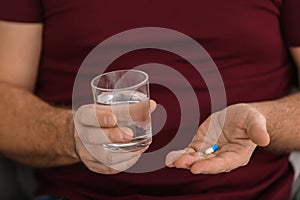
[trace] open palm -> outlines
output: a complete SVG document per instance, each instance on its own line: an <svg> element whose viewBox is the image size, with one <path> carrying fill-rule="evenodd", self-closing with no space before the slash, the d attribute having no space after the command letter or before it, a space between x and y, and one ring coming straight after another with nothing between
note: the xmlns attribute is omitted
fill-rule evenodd
<svg viewBox="0 0 300 200"><path fill-rule="evenodd" d="M262 146L268 145L270 141L266 126L266 118L254 108L248 104L237 104L228 107L221 111L213 114L201 124L197 132L189 146L186 149L177 151L170 152L167 156L166 161L166 165L170 167L174 167L188 169L195 174L213 174L232 171L232 170L245 165L249 162L251 156L257 145ZM220 149L212 154L206 155L203 152L209 147L215 143L219 144Z"/></svg>

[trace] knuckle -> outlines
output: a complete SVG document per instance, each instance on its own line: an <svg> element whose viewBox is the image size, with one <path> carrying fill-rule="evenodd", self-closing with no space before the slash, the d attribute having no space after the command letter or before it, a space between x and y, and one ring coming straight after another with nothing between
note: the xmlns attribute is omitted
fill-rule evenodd
<svg viewBox="0 0 300 200"><path fill-rule="evenodd" d="M248 164L249 160L250 159L247 159L243 161L241 165L242 166L246 166Z"/></svg>
<svg viewBox="0 0 300 200"><path fill-rule="evenodd" d="M110 141L113 142L118 142L118 136L120 135L119 131L115 128L114 129L110 129L109 136Z"/></svg>
<svg viewBox="0 0 300 200"><path fill-rule="evenodd" d="M120 171L117 170L112 168L108 168L109 175L110 174L118 174Z"/></svg>
<svg viewBox="0 0 300 200"><path fill-rule="evenodd" d="M82 105L84 106L80 106L76 112L76 116L80 118L81 117L86 114L86 112L92 108L91 105Z"/></svg>
<svg viewBox="0 0 300 200"><path fill-rule="evenodd" d="M223 172L228 173L232 171L234 169L228 169Z"/></svg>
<svg viewBox="0 0 300 200"><path fill-rule="evenodd" d="M118 129L114 128L106 128L105 131L105 135L109 143L115 142L119 142L116 140L118 133L116 130Z"/></svg>
<svg viewBox="0 0 300 200"><path fill-rule="evenodd" d="M93 124L97 124L97 120L96 115L94 109L92 105L83 105L76 111L75 116L75 122L79 122L80 124L87 125L89 126Z"/></svg>
<svg viewBox="0 0 300 200"><path fill-rule="evenodd" d="M102 168L104 167L99 165L102 165L100 164L97 166L92 165L90 166L87 162L86 166L92 171L97 173L106 174L110 174L106 172L108 171Z"/></svg>

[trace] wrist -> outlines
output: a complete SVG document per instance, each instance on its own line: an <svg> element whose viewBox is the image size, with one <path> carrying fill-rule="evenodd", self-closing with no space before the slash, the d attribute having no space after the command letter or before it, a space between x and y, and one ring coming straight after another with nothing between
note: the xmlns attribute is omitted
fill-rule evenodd
<svg viewBox="0 0 300 200"><path fill-rule="evenodd" d="M249 103L250 106L254 108L260 113L267 119L273 106L273 102L271 101L263 101L261 102L257 102Z"/></svg>
<svg viewBox="0 0 300 200"><path fill-rule="evenodd" d="M63 129L60 134L62 136L58 138L60 148L60 152L58 152L59 155L69 160L69 162L75 163L79 161L81 161L80 160L77 153L76 154L76 149L74 135L74 130L75 130L72 110L68 109L64 109L58 108L59 109L58 113L59 112L58 116L62 119L62 125Z"/></svg>
<svg viewBox="0 0 300 200"><path fill-rule="evenodd" d="M277 114L276 111L276 107L281 106L278 104L280 104L279 100L275 100L271 101L267 101L250 103L251 106L253 107L260 113L265 117L266 121L267 132L268 132L270 139L270 145L268 146L272 146L272 144L277 143L277 142L279 139L279 135L274 131L276 123L275 125L274 122L274 116L278 115Z"/></svg>

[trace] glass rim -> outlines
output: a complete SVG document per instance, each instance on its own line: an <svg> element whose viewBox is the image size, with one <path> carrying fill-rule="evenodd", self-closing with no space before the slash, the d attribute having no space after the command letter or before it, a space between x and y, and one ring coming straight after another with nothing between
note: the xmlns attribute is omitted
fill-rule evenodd
<svg viewBox="0 0 300 200"><path fill-rule="evenodd" d="M114 91L118 91L129 90L140 87L141 86L148 82L149 78L149 75L145 72L140 70L130 69L126 69L122 70L119 70L107 72L99 75L93 78L90 83L92 88L98 90L109 92ZM117 88L111 89L95 86L94 83L97 79L99 79L98 81L99 83L100 77L110 74L117 73L119 72L125 72L124 74L128 73L129 72L134 72L142 74L145 76L145 80L137 84L127 87L121 88Z"/></svg>

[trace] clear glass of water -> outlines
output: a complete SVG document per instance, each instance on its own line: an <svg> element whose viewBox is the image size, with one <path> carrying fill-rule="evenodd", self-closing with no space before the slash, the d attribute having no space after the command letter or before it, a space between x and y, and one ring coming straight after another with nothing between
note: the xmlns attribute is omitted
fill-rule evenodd
<svg viewBox="0 0 300 200"><path fill-rule="evenodd" d="M137 70L120 70L118 71L114 71L102 74L94 78L91 82L92 90L95 104L101 105L100 108L104 106L106 110L111 110L117 120L117 126L122 130L123 126L131 129L133 133L133 139L127 142L119 142L117 143L112 141L102 145L107 150L115 152L137 151L143 149L151 144L152 140L151 118L150 113L149 83L149 77L145 72Z"/></svg>

